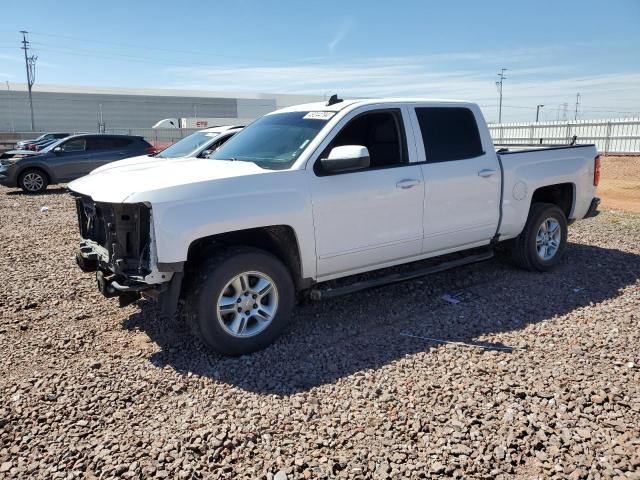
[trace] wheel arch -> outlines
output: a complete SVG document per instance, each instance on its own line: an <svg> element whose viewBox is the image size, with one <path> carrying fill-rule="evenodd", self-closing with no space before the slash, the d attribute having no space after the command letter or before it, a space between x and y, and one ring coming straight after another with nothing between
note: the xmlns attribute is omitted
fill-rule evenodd
<svg viewBox="0 0 640 480"><path fill-rule="evenodd" d="M567 219L570 219L574 210L576 193L576 188L574 183L560 183L558 184L549 185L538 187L532 194L529 210L537 203L548 203L556 205L563 211Z"/></svg>
<svg viewBox="0 0 640 480"><path fill-rule="evenodd" d="M17 182L19 182L21 177L26 171L31 170L37 170L43 173L46 177L48 183L50 184L55 183L55 178L51 174L49 170L40 164L33 164L31 165L26 165L20 168L15 177Z"/></svg>
<svg viewBox="0 0 640 480"><path fill-rule="evenodd" d="M295 231L290 225L273 225L221 233L200 238L195 240L189 245L185 270L195 267L204 259L219 249L232 246L244 246L257 248L267 251L283 262L291 274L297 291L308 288L313 281L303 278L300 247Z"/></svg>

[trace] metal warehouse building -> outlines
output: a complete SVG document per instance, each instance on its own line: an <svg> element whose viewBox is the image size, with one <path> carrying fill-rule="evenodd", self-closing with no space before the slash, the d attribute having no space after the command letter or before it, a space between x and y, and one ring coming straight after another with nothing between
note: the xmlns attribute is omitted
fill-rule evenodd
<svg viewBox="0 0 640 480"><path fill-rule="evenodd" d="M35 126L36 131L97 131L101 116L106 129L137 128L149 128L161 119L169 118L192 117L219 119L220 123L240 124L245 123L276 109L301 103L323 100L323 96L314 96L279 94L152 89L86 87L43 85L35 84L33 92ZM27 131L31 129L28 97L26 84L11 84L0 92L0 131Z"/></svg>

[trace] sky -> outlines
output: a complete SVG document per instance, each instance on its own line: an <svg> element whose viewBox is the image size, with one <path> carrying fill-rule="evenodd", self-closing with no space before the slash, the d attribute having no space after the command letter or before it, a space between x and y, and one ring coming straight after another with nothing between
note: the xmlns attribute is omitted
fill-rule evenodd
<svg viewBox="0 0 640 480"><path fill-rule="evenodd" d="M0 82L25 83L25 70L18 30L26 30L37 59L36 90L38 84L245 91L328 95L334 93L347 97L417 97L461 99L479 103L490 123L498 118L497 72L506 67L503 91L503 122L534 121L537 105L542 104L541 120L574 119L576 94L580 93L578 119L640 116L640 0L468 1L458 0L386 2L334 0L274 1L152 1L20 0L2 0L0 30Z"/></svg>

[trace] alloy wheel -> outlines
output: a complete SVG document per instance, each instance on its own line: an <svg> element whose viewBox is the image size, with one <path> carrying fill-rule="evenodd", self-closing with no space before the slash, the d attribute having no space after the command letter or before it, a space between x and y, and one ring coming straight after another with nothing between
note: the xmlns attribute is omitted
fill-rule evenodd
<svg viewBox="0 0 640 480"><path fill-rule="evenodd" d="M251 271L239 274L229 281L219 296L216 309L218 321L225 331L235 337L251 337L257 335L267 328L274 318L278 307L278 292L275 282L267 275L261 272Z"/></svg>

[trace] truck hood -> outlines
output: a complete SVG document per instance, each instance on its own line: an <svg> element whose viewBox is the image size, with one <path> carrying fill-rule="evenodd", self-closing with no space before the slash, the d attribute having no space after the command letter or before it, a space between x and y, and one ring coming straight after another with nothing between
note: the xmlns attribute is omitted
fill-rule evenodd
<svg viewBox="0 0 640 480"><path fill-rule="evenodd" d="M143 159L100 171L95 170L90 174L72 182L68 186L69 190L92 197L94 201L101 202L121 203L128 200L133 202L148 201L145 197L146 193L193 184L199 184L216 180L266 173L271 170L265 170L250 162L217 160L192 158L158 159L151 157L147 161Z"/></svg>

